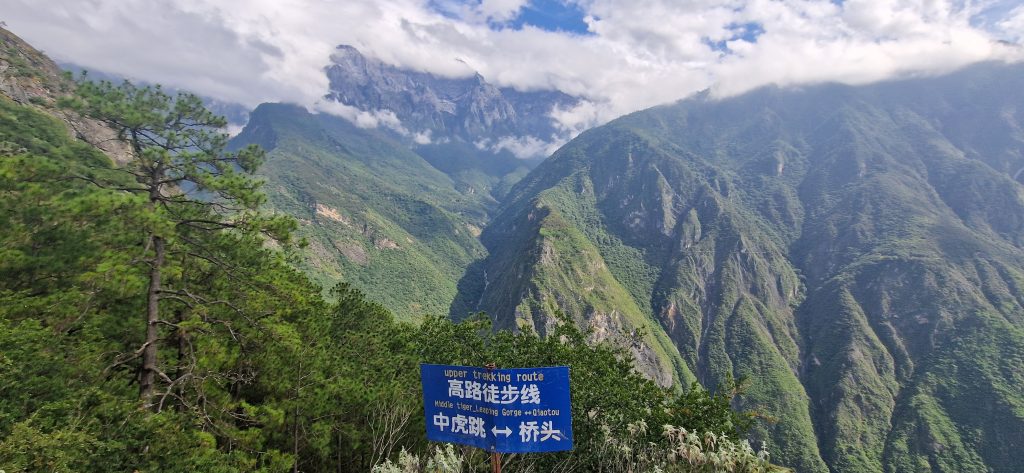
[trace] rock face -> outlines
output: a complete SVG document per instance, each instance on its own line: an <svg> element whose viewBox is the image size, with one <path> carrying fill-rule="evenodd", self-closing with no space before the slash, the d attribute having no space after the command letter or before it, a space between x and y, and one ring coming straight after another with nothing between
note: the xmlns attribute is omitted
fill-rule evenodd
<svg viewBox="0 0 1024 473"><path fill-rule="evenodd" d="M59 108L56 103L59 97L69 94L75 85L64 78L61 70L52 60L33 48L11 32L0 27L0 93L16 102L34 107L60 119L66 123L72 135L89 143L103 151L117 163L126 163L130 158L129 151L125 145L116 139L115 132L95 120L87 119Z"/></svg>
<svg viewBox="0 0 1024 473"><path fill-rule="evenodd" d="M364 55L351 46L338 46L326 71L330 85L325 100L336 102L377 117L385 130L451 179L460 193L478 196L494 208L511 186L550 153L551 144L563 142L568 136L558 129L550 114L555 107L567 108L576 104L579 100L560 92L546 91L521 91L493 86L478 74L461 78L448 78L395 67Z"/></svg>
<svg viewBox="0 0 1024 473"><path fill-rule="evenodd" d="M503 138L521 140L531 138L542 141L553 141L559 133L548 113L555 107L567 107L576 103L576 99L559 92L522 92L511 89L494 87L478 74L463 78L446 78L420 72L397 68L364 56L352 46L338 46L332 57L332 64L325 69L331 84L327 98L364 111L391 111L401 122L402 126L412 133L430 132L433 140L460 140L472 144L493 145Z"/></svg>
<svg viewBox="0 0 1024 473"><path fill-rule="evenodd" d="M579 135L516 185L481 236L490 254L464 276L455 308L472 306L492 314L498 326L547 332L560 310L595 334L632 348L644 372L663 383L698 381L711 388L731 376L751 380L741 405L778 419L755 430L755 440L766 440L775 460L802 472L1012 472L1024 461L1024 307L1024 188L1019 181L1024 163L1024 65L981 64L945 77L890 82L866 87L826 85L793 90L768 88L723 101L700 97L631 115Z"/></svg>

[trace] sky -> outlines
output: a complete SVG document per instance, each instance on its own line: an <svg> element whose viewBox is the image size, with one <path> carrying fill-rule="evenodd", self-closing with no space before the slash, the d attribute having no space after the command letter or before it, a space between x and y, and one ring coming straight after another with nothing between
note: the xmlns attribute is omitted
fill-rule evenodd
<svg viewBox="0 0 1024 473"><path fill-rule="evenodd" d="M937 0L191 0L0 0L0 22L57 60L141 80L190 90L199 94L252 107L263 102L292 102L315 108L329 87L323 71L335 46L346 43L387 63L454 78L479 72L492 84L524 90L559 90L585 99L576 107L551 113L568 135L627 113L680 99L708 88L715 97L731 96L768 84L786 86L833 81L856 85L897 77L938 74L984 60L1019 61L1024 41L1024 0L941 1Z"/></svg>

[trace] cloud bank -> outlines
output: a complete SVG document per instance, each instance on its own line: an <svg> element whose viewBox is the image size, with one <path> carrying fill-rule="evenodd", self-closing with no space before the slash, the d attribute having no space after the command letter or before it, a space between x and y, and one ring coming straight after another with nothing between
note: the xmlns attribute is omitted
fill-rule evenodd
<svg viewBox="0 0 1024 473"><path fill-rule="evenodd" d="M1 18L10 29L57 59L152 82L158 82L250 106L269 101L287 101L348 117L362 126L402 127L385 113L329 108L320 101L328 86L323 70L335 45L349 44L387 63L456 78L478 71L494 84L524 90L555 89L587 99L577 107L551 114L570 135L628 112L679 99L705 88L717 96L734 95L765 84L791 85L827 81L860 84L898 76L939 73L982 60L1019 60L1024 39L1024 7L1015 0L960 2L937 0L571 0L571 6L585 15L577 20L586 30L564 30L521 21L535 0L94 0L6 0ZM511 143L507 146L531 147L537 143Z"/></svg>

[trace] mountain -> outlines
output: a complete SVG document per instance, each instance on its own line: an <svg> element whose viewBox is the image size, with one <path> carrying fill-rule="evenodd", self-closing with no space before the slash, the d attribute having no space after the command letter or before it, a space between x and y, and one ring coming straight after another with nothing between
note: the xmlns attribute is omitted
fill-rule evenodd
<svg viewBox="0 0 1024 473"><path fill-rule="evenodd" d="M336 48L326 72L329 82L329 92L324 99L367 113L379 114L390 119L384 122L418 153L463 186L499 199L510 186L547 155L548 147L566 137L550 116L552 109L572 107L579 100L558 91L521 91L511 88L499 88L487 82L480 74L459 78L450 78L393 66L364 55L351 46L343 45Z"/></svg>
<svg viewBox="0 0 1024 473"><path fill-rule="evenodd" d="M268 150L268 161L261 171L267 182L266 190L271 206L300 220L300 235L309 239L309 246L299 259L299 265L327 290L339 282L347 282L389 308L401 319L417 319L426 314L446 314L456 292L456 284L469 264L486 254L476 237L486 221L486 210L494 205L493 200L456 189L454 181L386 132L359 128L336 116L310 114L301 107L265 103L252 113L247 126L231 141L234 148L257 142ZM64 77L63 68L13 34L0 27L0 93L20 104L38 109L63 121L70 135L98 147L119 164L127 161L129 152L108 127L57 106L57 99L71 92L75 85ZM218 104L206 98L206 105L243 121L246 114L237 104ZM119 82L124 78L90 70L91 79Z"/></svg>
<svg viewBox="0 0 1024 473"><path fill-rule="evenodd" d="M439 139L458 139L470 143L486 140L497 141L504 137L549 140L560 132L548 114L555 107L567 107L575 104L577 100L561 92L549 91L522 92L511 88L499 88L489 83L479 73L463 78L449 78L397 67L363 55L354 47L343 45L336 49L326 70L330 85L328 99L366 111L389 111L395 114L405 128L412 132L428 132Z"/></svg>
<svg viewBox="0 0 1024 473"><path fill-rule="evenodd" d="M0 28L0 95L4 95L19 104L29 106L61 120L67 127L71 135L98 148L116 162L123 163L128 159L128 149L115 139L115 133L97 121L79 116L57 106L57 100L73 89L74 84L65 78L62 70L54 61L29 45L20 38L4 28Z"/></svg>
<svg viewBox="0 0 1024 473"><path fill-rule="evenodd" d="M1024 285L1024 65L980 64L943 77L909 79L859 87L829 84L785 89L768 87L726 100L703 95L627 116L581 134L516 184L481 237L490 255L467 270L451 313L460 317L467 307L488 311L499 327L549 332L560 310L593 331L591 337L624 343L638 356L640 369L663 384L698 382L712 388L735 376L751 381L738 407L756 410L775 420L757 428L754 437L767 443L774 459L801 472L1016 472L1024 465Z"/></svg>
<svg viewBox="0 0 1024 473"><path fill-rule="evenodd" d="M257 143L269 153L260 173L265 178L270 207L299 219L300 234L310 241L301 264L312 277L328 289L338 282L348 282L405 319L417 319L427 314L445 314L456 292L456 283L467 265L486 254L476 237L486 221L486 203L477 195L460 193L450 178L381 130L359 128L347 120L327 114L314 114L299 106L263 103L252 112L247 126L230 142L234 148Z"/></svg>
<svg viewBox="0 0 1024 473"><path fill-rule="evenodd" d="M480 76L453 79L392 67L343 45L337 49L327 70L331 90L324 100L341 104L348 119L326 113L311 113L300 107L280 104L262 104L250 114L248 124L232 141L233 148L255 143L268 150L268 161L262 169L271 206L297 218L310 244L301 263L309 275L327 288L346 281L406 320L449 311L457 292L457 283L470 265L487 254L477 238L502 196L539 161L535 155L519 156L497 144L554 140L558 131L548 113L554 107L576 103L570 96L553 92L523 92L491 86ZM371 128L348 113L354 111L382 119Z"/></svg>

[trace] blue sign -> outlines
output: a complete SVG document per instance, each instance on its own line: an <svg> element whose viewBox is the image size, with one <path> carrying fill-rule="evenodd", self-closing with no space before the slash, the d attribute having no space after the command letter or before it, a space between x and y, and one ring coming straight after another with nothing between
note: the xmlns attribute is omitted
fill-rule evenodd
<svg viewBox="0 0 1024 473"><path fill-rule="evenodd" d="M421 376L425 406L427 438L434 441L471 445L494 452L511 453L544 452L571 450L573 446L568 367L500 369L421 364Z"/></svg>

